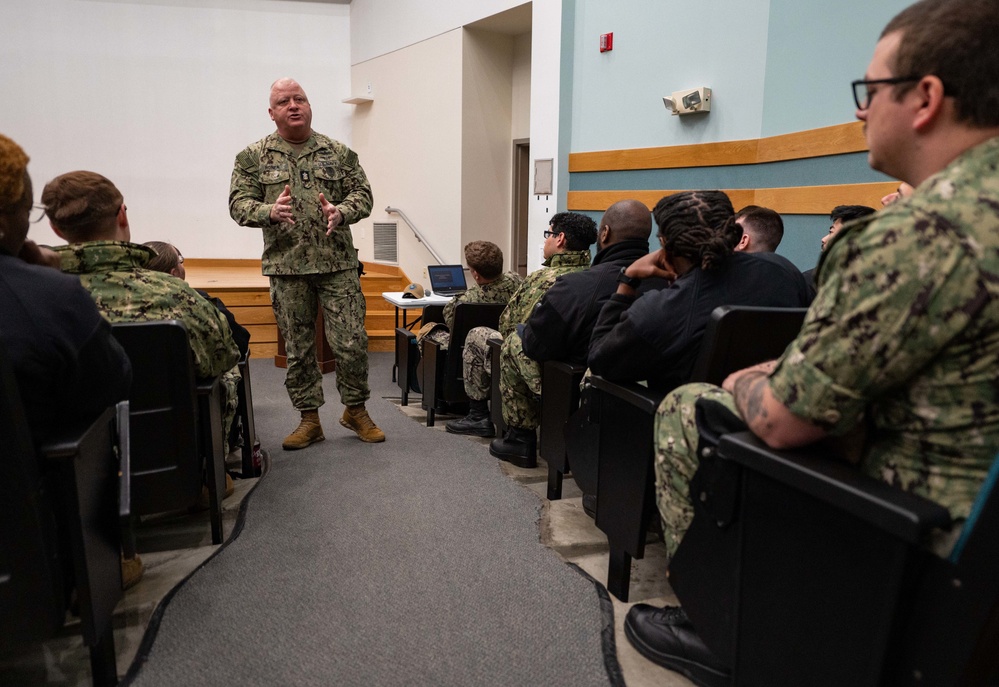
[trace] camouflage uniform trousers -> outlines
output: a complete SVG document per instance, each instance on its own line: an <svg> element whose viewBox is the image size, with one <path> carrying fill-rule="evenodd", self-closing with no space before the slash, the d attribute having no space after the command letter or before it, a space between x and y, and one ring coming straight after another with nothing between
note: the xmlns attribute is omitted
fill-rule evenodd
<svg viewBox="0 0 999 687"><path fill-rule="evenodd" d="M488 341L492 339L501 340L501 336L498 331L487 327L476 327L469 332L466 338L462 355L464 388L469 398L473 400L488 400L491 392L491 367Z"/></svg>
<svg viewBox="0 0 999 687"><path fill-rule="evenodd" d="M327 340L336 358L336 385L344 406L364 403L370 396L368 377L367 334L365 328L366 307L356 268L329 273L306 275L270 277L270 292L276 320L285 341L287 357L287 372L285 385L295 409L300 411L317 409L324 404L321 373L316 356L315 324L318 304L322 305Z"/></svg>
<svg viewBox="0 0 999 687"><path fill-rule="evenodd" d="M241 377L238 367L233 367L223 373L220 377L222 416L222 426L226 455L236 447L228 443L238 407L238 387Z"/></svg>
<svg viewBox="0 0 999 687"><path fill-rule="evenodd" d="M502 402L502 414L505 423L509 426L527 429L536 429L540 424L541 364L529 357L523 352L521 336L515 331L504 339L501 350L501 363L500 386Z"/></svg>
<svg viewBox="0 0 999 687"><path fill-rule="evenodd" d="M721 403L737 415L732 395L719 387L707 384L688 384L673 391L664 398L657 411L654 430L655 452L656 500L662 521L664 537L668 555L672 556L690 525L694 512L689 499L689 483L698 467L697 449L699 438L695 421L695 404L698 399L706 397Z"/></svg>

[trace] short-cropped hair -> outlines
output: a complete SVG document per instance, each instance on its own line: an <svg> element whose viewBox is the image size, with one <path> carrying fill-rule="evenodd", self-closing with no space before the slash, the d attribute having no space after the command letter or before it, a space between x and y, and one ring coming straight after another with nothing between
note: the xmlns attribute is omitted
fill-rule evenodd
<svg viewBox="0 0 999 687"><path fill-rule="evenodd" d="M588 216L573 212L562 212L554 214L549 223L555 231L564 233L566 238L566 249L571 250L584 250L588 248L596 241L597 235L596 223Z"/></svg>
<svg viewBox="0 0 999 687"><path fill-rule="evenodd" d="M92 233L106 227L109 220L117 214L123 203L123 196L111 181L102 175L88 171L75 171L58 176L47 184L42 192L41 201L47 208L46 213L52 223L71 240L87 240Z"/></svg>
<svg viewBox="0 0 999 687"><path fill-rule="evenodd" d="M486 279L493 279L502 273L503 265L503 254L501 249L494 243L487 241L472 241L466 245L464 249L465 259L468 266L473 269Z"/></svg>
<svg viewBox="0 0 999 687"><path fill-rule="evenodd" d="M0 134L0 212L7 212L13 209L23 198L25 191L25 174L29 158L20 146L9 138Z"/></svg>
<svg viewBox="0 0 999 687"><path fill-rule="evenodd" d="M780 214L769 208L758 206L748 206L736 213L736 220L741 219L744 230L749 227L757 242L770 251L776 251L782 239L784 232L784 225Z"/></svg>
<svg viewBox="0 0 999 687"><path fill-rule="evenodd" d="M955 98L958 119L975 127L988 128L999 126L999 51L995 48L999 32L999 8L995 0L921 0L896 15L885 27L881 37L901 30L901 38L892 67L893 76L920 78L927 75L935 75L944 83L945 95ZM895 98L901 97L913 87L914 83L903 83L894 87Z"/></svg>

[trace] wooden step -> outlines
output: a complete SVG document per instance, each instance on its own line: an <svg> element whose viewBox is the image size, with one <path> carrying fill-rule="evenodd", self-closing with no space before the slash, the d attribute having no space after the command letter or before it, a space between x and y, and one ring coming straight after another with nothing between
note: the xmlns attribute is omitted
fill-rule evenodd
<svg viewBox="0 0 999 687"><path fill-rule="evenodd" d="M248 329L251 335L251 357L274 357L278 352L278 332L269 296L269 279L260 274L260 260L223 260L188 258L185 262L188 282L195 288L202 289L223 301L239 323ZM412 281L396 267L365 262L365 273L360 280L367 310L365 324L369 340L369 351L394 351L395 308L381 297L383 292L399 292ZM415 317L416 312L410 311L408 319Z"/></svg>

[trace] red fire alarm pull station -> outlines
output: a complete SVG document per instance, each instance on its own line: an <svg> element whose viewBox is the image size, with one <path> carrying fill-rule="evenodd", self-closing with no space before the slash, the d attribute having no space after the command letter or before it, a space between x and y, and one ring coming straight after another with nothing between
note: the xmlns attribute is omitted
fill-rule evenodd
<svg viewBox="0 0 999 687"><path fill-rule="evenodd" d="M613 50L613 33L600 34L600 51L601 53Z"/></svg>

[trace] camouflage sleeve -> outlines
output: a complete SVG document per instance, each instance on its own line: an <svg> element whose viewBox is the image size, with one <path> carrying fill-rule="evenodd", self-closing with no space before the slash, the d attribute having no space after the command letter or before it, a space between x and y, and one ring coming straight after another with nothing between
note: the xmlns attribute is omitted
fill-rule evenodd
<svg viewBox="0 0 999 687"><path fill-rule="evenodd" d="M192 289L187 289L186 294L190 313L184 320L188 329L189 339L194 359L196 374L200 377L212 377L217 376L235 366L239 359L239 352L226 319L219 310Z"/></svg>
<svg viewBox="0 0 999 687"><path fill-rule="evenodd" d="M236 157L230 185L229 200L229 209L231 218L241 226L262 227L271 225L270 214L272 203L265 203L264 190L258 179L259 163L259 151L250 146L239 153Z"/></svg>
<svg viewBox="0 0 999 687"><path fill-rule="evenodd" d="M854 225L833 243L821 269L819 290L798 336L783 355L769 382L775 396L797 415L810 420L834 434L844 434L855 426L872 400L908 380L968 325L986 299L980 273L964 248L946 237L944 229L934 217L911 217L907 220L887 214L869 224Z"/></svg>
<svg viewBox="0 0 999 687"><path fill-rule="evenodd" d="M344 224L348 225L370 216L373 204L373 198L371 188L365 173L359 162L355 152L347 148L343 162L346 173L346 177L344 181L345 197L335 204L342 214Z"/></svg>

